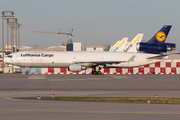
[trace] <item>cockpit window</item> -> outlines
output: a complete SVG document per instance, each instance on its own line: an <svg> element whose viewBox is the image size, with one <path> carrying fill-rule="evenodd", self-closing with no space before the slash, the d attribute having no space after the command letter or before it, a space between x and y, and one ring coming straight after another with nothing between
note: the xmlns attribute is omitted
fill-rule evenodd
<svg viewBox="0 0 180 120"><path fill-rule="evenodd" d="M9 55L6 57L11 58L12 58L12 55Z"/></svg>

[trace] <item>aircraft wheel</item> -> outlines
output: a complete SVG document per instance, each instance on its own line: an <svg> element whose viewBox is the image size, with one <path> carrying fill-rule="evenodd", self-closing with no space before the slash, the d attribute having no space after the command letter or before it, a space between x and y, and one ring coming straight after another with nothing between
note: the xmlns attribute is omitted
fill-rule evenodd
<svg viewBox="0 0 180 120"><path fill-rule="evenodd" d="M100 75L101 75L101 71L98 71L97 74Z"/></svg>
<svg viewBox="0 0 180 120"><path fill-rule="evenodd" d="M30 72L26 71L26 75L30 74L28 73Z"/></svg>
<svg viewBox="0 0 180 120"><path fill-rule="evenodd" d="M92 74L95 75L97 74L96 71L92 71Z"/></svg>

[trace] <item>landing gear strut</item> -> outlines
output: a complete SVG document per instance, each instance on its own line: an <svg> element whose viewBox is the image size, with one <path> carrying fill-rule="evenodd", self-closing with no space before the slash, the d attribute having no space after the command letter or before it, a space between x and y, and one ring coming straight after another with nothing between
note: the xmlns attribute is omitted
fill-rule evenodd
<svg viewBox="0 0 180 120"><path fill-rule="evenodd" d="M94 75L101 75L102 74L100 70L101 68L97 66L97 67L94 68L94 71L90 72Z"/></svg>

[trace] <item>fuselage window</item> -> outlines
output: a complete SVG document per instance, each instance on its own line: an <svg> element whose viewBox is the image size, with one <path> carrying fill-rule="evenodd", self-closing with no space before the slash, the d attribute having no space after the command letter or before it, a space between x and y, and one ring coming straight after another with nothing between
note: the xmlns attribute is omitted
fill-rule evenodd
<svg viewBox="0 0 180 120"><path fill-rule="evenodd" d="M6 57L11 58L12 58L12 55L9 55Z"/></svg>

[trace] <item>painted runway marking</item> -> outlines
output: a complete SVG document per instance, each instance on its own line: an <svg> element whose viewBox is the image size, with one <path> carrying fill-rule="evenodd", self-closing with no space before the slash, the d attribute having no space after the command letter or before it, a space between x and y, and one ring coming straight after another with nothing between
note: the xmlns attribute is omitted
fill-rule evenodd
<svg viewBox="0 0 180 120"><path fill-rule="evenodd" d="M28 79L46 79L45 75L30 75Z"/></svg>
<svg viewBox="0 0 180 120"><path fill-rule="evenodd" d="M87 78L87 80L107 80L107 78ZM109 78L108 77L108 79L109 79Z"/></svg>
<svg viewBox="0 0 180 120"><path fill-rule="evenodd" d="M13 109L0 109L0 111L6 112L4 111L11 112L44 112L59 113L87 113L92 114L92 113L96 114L97 113L112 114L154 114L155 116L155 114L170 115L180 115L180 113L162 113L158 112L160 113L152 112L110 112L106 111L108 112L103 111L105 112L101 111L62 111L48 110L27 110Z"/></svg>
<svg viewBox="0 0 180 120"><path fill-rule="evenodd" d="M117 79L126 78L131 78L127 76L121 76L117 75L119 76L110 75L109 76Z"/></svg>
<svg viewBox="0 0 180 120"><path fill-rule="evenodd" d="M81 80L86 80L86 78L82 79L84 78L81 78L77 79L66 79L70 81Z"/></svg>
<svg viewBox="0 0 180 120"><path fill-rule="evenodd" d="M47 81L51 82L56 81L67 81L67 79L47 79Z"/></svg>

